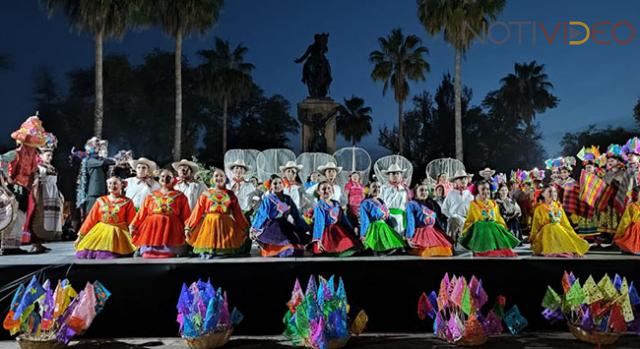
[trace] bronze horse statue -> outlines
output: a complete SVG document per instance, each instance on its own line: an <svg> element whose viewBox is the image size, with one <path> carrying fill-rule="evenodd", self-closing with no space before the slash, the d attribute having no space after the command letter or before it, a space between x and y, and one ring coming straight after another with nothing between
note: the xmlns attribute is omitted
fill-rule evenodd
<svg viewBox="0 0 640 349"><path fill-rule="evenodd" d="M329 33L319 33L314 35L314 43L310 45L302 56L294 61L300 63L304 62L302 82L308 86L309 97L314 98L326 98L332 81L330 64L325 55L328 50L328 43Z"/></svg>

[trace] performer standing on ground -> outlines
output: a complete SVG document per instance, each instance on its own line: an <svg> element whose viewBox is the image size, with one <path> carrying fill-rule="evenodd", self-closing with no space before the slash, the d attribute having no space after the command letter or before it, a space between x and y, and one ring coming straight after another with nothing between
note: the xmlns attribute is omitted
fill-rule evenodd
<svg viewBox="0 0 640 349"><path fill-rule="evenodd" d="M473 196L468 189L467 182L468 175L463 169L462 171L458 171L453 175L454 186L447 195L442 205L442 213L448 218L447 233L454 243L458 241L458 237L463 227L470 205L473 200Z"/></svg>
<svg viewBox="0 0 640 349"><path fill-rule="evenodd" d="M542 197L542 201L536 208L533 219L530 240L532 244L533 253L537 255L563 257L578 256L582 256L588 251L589 246L588 242L577 235L571 225L564 210L557 200L557 190L555 186L547 185L543 188Z"/></svg>
<svg viewBox="0 0 640 349"><path fill-rule="evenodd" d="M325 177L325 179L328 183L332 185L333 191L332 199L339 202L343 208L346 205L347 201L346 197L343 194L342 189L337 183L337 177L338 173L342 171L342 167L337 166L334 162L329 162L326 164L318 167L318 172ZM307 195L312 196L317 190L317 185L315 185L306 190Z"/></svg>
<svg viewBox="0 0 640 349"><path fill-rule="evenodd" d="M97 137L93 137L86 142L84 147L85 151L81 162L76 195L76 205L81 211L81 216L84 217L92 208L97 199L107 194L106 181L109 166L115 165L116 161L108 157L108 141L98 139Z"/></svg>
<svg viewBox="0 0 640 349"><path fill-rule="evenodd" d="M170 258L179 255L185 243L184 232L184 222L189 218L190 210L186 196L173 188L174 176L170 170L161 170L159 177L160 189L154 192L146 198L143 205L137 213L129 228L133 243L140 251L143 258Z"/></svg>
<svg viewBox="0 0 640 349"><path fill-rule="evenodd" d="M172 166L178 174L177 182L174 187L177 190L183 193L186 197L188 201L190 209L194 208L201 194L207 190L207 186L195 177L198 170L198 165L194 162L183 159L178 162L172 163Z"/></svg>
<svg viewBox="0 0 640 349"><path fill-rule="evenodd" d="M359 208L362 201L365 195L364 191L364 187L361 183L361 177L359 172L355 171L351 173L349 181L345 186L345 193L347 197L347 207L348 217L353 224L357 224L359 221Z"/></svg>
<svg viewBox="0 0 640 349"><path fill-rule="evenodd" d="M339 202L332 199L332 185L324 181L319 183L318 188L319 201L314 205L313 246L313 251L315 255L324 254L342 256L347 256L352 255L360 249L360 242L351 223L343 212Z"/></svg>
<svg viewBox="0 0 640 349"><path fill-rule="evenodd" d="M304 250L304 245L310 240L308 234L310 229L300 214L297 207L291 198L287 195L283 193L283 183L281 178L273 174L268 184L270 192L263 197L261 204L253 220L251 230L252 238L256 240L260 246L261 250L261 255L267 257L277 256L281 257L302 256Z"/></svg>
<svg viewBox="0 0 640 349"><path fill-rule="evenodd" d="M376 181L370 181L368 185L368 193L366 199L360 204L360 228L359 232L365 248L371 250L375 253L387 253L391 254L396 252L401 251L406 247L402 237L387 224L390 216L389 210L383 201L379 198L380 190L380 183Z"/></svg>
<svg viewBox="0 0 640 349"><path fill-rule="evenodd" d="M451 244L444 235L444 232L437 227L437 213L430 209L427 204L429 192L427 185L421 184L415 188L416 197L407 204L406 212L407 218L406 239L411 248L410 253L416 255L424 257L431 257L438 256L445 257L453 255L453 249Z"/></svg>
<svg viewBox="0 0 640 349"><path fill-rule="evenodd" d="M245 179L245 174L250 168L241 160L236 160L236 161L228 165L228 169L233 173L233 177L227 185L227 189L232 190L238 199L239 204L242 212L246 212L250 210L250 205L253 192L256 190L255 186L250 182Z"/></svg>
<svg viewBox="0 0 640 349"><path fill-rule="evenodd" d="M137 211L141 207L146 197L156 190L160 189L160 185L158 183L153 177L157 170L157 166L155 162L143 157L142 157L137 160L132 161L130 165L136 172L136 177L132 177L125 180L127 184L126 187L126 196L130 198Z"/></svg>
<svg viewBox="0 0 640 349"><path fill-rule="evenodd" d="M213 173L212 188L202 194L187 221L184 228L187 238L187 242L193 247L193 251L204 258L211 258L215 256L229 256L249 253L251 245L246 232L249 225L239 205L238 200L233 191L225 189L226 178L225 171L216 168Z"/></svg>
<svg viewBox="0 0 640 349"><path fill-rule="evenodd" d="M131 200L122 195L123 180L114 176L107 179L107 187L109 194L98 199L88 214L78 233L78 237L74 245L77 258L84 259L109 259L131 255L135 250L135 246L132 244L128 228L136 213L135 208Z"/></svg>
<svg viewBox="0 0 640 349"><path fill-rule="evenodd" d="M311 206L311 204L307 202L301 184L298 179L298 174L301 169L303 169L303 165L299 165L293 161L289 161L284 165L279 167L281 174L282 172L283 193L292 199L299 211Z"/></svg>
<svg viewBox="0 0 640 349"><path fill-rule="evenodd" d="M490 199L491 194L490 183L486 181L481 181L476 186L478 193L475 199L471 203L460 240L460 244L464 247L473 252L475 256L500 257L513 257L518 255L511 250L521 242L508 231L504 220L500 214L498 206L494 201Z"/></svg>

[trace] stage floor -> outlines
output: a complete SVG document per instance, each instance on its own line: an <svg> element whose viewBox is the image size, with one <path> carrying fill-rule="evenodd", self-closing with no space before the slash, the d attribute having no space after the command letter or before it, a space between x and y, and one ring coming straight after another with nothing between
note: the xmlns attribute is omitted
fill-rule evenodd
<svg viewBox="0 0 640 349"><path fill-rule="evenodd" d="M123 258L111 260L78 260L74 256L73 242L53 242L45 245L52 249L49 253L37 254L0 256L0 266L39 265L84 264L169 264L210 263L274 263L340 261L346 262L353 261L373 261L377 262L390 261L435 260L479 260L488 259L509 261L518 260L556 260L560 261L567 260L567 258L557 258L532 256L528 245L516 249L518 257L507 258L473 257L469 251L463 249L456 251L456 256L445 258L438 257L430 258L422 258L410 255L351 257L342 258L334 257L318 257L314 256L290 258L261 258L255 245L251 252L251 257L217 258L206 260L197 257L185 258L152 259L136 258ZM640 256L624 254L616 250L595 250L580 258L575 258L571 260L593 260L640 261ZM30 246L22 246L26 251Z"/></svg>
<svg viewBox="0 0 640 349"><path fill-rule="evenodd" d="M593 349L595 345L579 342L568 332L551 333L547 332L536 332L514 337L505 335L491 338L482 348L511 349L554 349L558 348ZM359 337L352 338L349 342L347 348L388 349L433 349L456 348L456 346L450 345L429 335L401 334L366 334ZM130 349L135 348L140 349L144 348L163 349L186 349L187 347L184 341L179 338L125 338L109 340L83 340L79 342L71 342L73 349ZM233 337L224 348L248 349L253 348L276 349L293 348L282 336L272 337L241 337ZM640 347L640 337L624 336L611 348L628 349ZM0 341L0 349L16 349L16 343L12 341Z"/></svg>

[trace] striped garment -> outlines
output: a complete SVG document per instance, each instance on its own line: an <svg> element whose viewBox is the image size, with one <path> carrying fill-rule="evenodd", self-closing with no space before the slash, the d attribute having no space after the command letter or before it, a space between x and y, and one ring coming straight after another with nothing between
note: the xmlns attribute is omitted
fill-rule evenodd
<svg viewBox="0 0 640 349"><path fill-rule="evenodd" d="M594 207L603 194L605 190L606 185L604 181L599 177L595 174L582 171L580 179L580 186L579 201L590 207Z"/></svg>

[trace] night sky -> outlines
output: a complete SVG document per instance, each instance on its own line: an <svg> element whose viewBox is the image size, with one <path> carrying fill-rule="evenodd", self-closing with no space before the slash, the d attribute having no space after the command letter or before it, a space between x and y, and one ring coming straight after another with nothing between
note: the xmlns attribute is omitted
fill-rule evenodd
<svg viewBox="0 0 640 349"><path fill-rule="evenodd" d="M191 37L184 42L184 53L193 65L199 62L194 52L212 47L216 35L228 40L233 44L242 43L249 48L247 60L256 66L253 77L267 94L283 94L291 103L295 115L295 104L306 96L306 89L301 83L301 66L292 63L312 41L314 32L331 32L328 56L332 66L334 80L329 94L338 101L353 95L361 96L373 108L374 132L361 143L376 157L385 151L377 145L377 129L384 124L392 125L397 119L395 103L391 95L382 97L382 84L371 82L368 53L377 48L377 38L388 34L392 28L399 27L407 34L417 34L430 51L428 58L432 69L425 82L411 85L412 95L425 89L433 93L444 73L453 72L453 49L439 37L429 37L417 20L415 0L228 0L218 24L205 37ZM591 41L581 46L570 46L560 41L548 44L538 26L534 44L530 25L522 31L522 43L518 42L516 25L510 25L511 37L505 44L477 43L472 46L462 67L463 83L473 89L473 104L479 104L487 92L498 88L500 78L513 71L513 63L535 60L546 65L546 71L555 87L553 93L560 98L559 106L538 117L543 133L543 143L549 156L555 156L560 149L559 141L565 132L582 130L590 124L633 127L632 109L640 93L640 2L632 0L606 1L571 0L567 1L538 0L516 1L511 0L498 19L505 22L522 21L542 22L550 32L558 22L577 20L590 24L603 21L617 22L626 19L637 29L636 38L628 45L599 45ZM78 34L69 27L63 15L58 14L49 20L37 0L0 2L0 54L9 56L13 64L9 71L0 72L0 102L1 110L0 143L10 142L9 133L34 111L32 85L34 72L45 65L53 70L59 85L64 86L66 72L72 69L91 67L94 59L93 42L91 36ZM106 43L104 53L126 53L132 62L137 63L154 48L173 51L173 41L156 28L128 33L124 40ZM616 33L623 40L631 35L629 29L622 27ZM498 41L506 36L505 28L497 28L493 33ZM299 134L293 140L294 150L298 151ZM611 39L609 25L608 32L602 36L603 41Z"/></svg>

